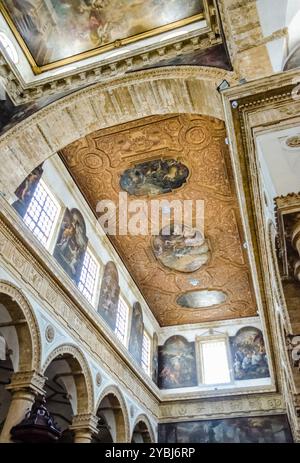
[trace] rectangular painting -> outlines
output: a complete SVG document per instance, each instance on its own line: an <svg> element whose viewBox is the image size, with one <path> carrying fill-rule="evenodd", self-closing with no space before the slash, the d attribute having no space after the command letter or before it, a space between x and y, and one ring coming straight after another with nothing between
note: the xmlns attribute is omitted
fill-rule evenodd
<svg viewBox="0 0 300 463"><path fill-rule="evenodd" d="M171 337L165 342L163 346L159 346L158 369L158 386L162 389L167 389L197 386L197 374L195 354L195 345L193 342L189 342L182 336L176 335Z"/></svg>
<svg viewBox="0 0 300 463"><path fill-rule="evenodd" d="M163 443L178 443L182 444L205 443L291 443L293 440L288 421L286 415L274 415L272 416L248 417L213 420L173 423L159 424L159 429L158 442Z"/></svg>
<svg viewBox="0 0 300 463"><path fill-rule="evenodd" d="M204 10L202 0L3 0L2 10L18 39L24 42L36 65L40 67L109 45L118 46L128 43L128 39L134 37L138 38L139 34L150 36L154 34L190 23L201 18Z"/></svg>

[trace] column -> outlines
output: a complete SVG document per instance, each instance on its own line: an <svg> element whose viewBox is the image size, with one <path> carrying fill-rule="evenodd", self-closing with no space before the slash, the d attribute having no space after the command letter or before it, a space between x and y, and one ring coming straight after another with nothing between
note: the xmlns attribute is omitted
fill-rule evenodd
<svg viewBox="0 0 300 463"><path fill-rule="evenodd" d="M98 417L90 413L91 414L83 414L74 416L70 429L74 431L74 443L91 443L93 436L99 432L97 427L99 419Z"/></svg>
<svg viewBox="0 0 300 463"><path fill-rule="evenodd" d="M43 386L45 381L44 377L38 373L33 371L29 372L19 372L12 375L11 383L5 389L10 390L12 395L11 402L5 422L0 437L0 443L8 443L12 442L10 432L12 428L23 420L26 414L31 408L37 395L44 394Z"/></svg>

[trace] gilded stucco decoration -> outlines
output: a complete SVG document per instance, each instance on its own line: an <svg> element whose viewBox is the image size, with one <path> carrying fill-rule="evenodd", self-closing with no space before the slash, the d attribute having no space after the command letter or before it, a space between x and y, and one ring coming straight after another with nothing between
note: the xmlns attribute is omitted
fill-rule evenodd
<svg viewBox="0 0 300 463"><path fill-rule="evenodd" d="M121 191L120 180L124 172L132 166L159 159L174 159L189 169L189 178L177 189L154 197L172 200L204 200L204 235L211 247L211 259L207 253L204 266L198 265L188 270L194 270L193 277L199 278L200 283L197 289L205 289L223 291L227 298L212 308L183 310L176 301L179 295L191 289L190 283L181 268L171 268L153 254L153 238L150 234L146 236L117 235L110 238L142 292L159 322L163 325L169 325L255 316L256 310L246 252L243 246L243 234L233 180L228 150L225 141L226 134L223 122L214 118L186 114L182 115L155 116L96 132L75 142L64 149L61 155L72 175L94 211L99 200L107 199L118 202L118 195ZM186 249L193 254L197 235L187 243ZM148 201L149 195L137 196ZM149 230L151 217L149 213Z"/></svg>

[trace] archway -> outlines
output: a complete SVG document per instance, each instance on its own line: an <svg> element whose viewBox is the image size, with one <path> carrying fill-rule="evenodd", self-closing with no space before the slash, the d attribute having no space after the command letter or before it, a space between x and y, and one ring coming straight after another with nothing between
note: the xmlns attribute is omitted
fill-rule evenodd
<svg viewBox="0 0 300 463"><path fill-rule="evenodd" d="M120 443L129 442L129 420L125 401L119 389L115 386L112 386L105 389L102 393L98 402L97 411L97 415L99 418L99 430L98 434L95 438L95 442L100 443L112 443L110 442Z"/></svg>
<svg viewBox="0 0 300 463"><path fill-rule="evenodd" d="M136 420L133 429L131 441L133 443L154 443L155 441L155 437L150 423L148 419L145 415L140 415Z"/></svg>
<svg viewBox="0 0 300 463"><path fill-rule="evenodd" d="M0 189L9 197L33 169L59 150L82 137L99 129L157 114L185 113L206 115L224 120L223 108L220 94L216 91L218 86L224 79L231 83L237 83L237 78L234 73L220 69L196 66L177 66L179 67L153 69L134 73L116 79L112 82L99 83L56 101L23 121L0 137L0 150L6 169L0 175Z"/></svg>
<svg viewBox="0 0 300 463"><path fill-rule="evenodd" d="M0 284L0 426L1 442L9 441L10 437L10 429L23 418L26 411L31 407L33 401L29 399L25 405L23 400L24 412L20 411L19 417L11 410L12 392L6 389L11 383L16 374L23 374L25 383L33 371L38 372L40 367L40 360L41 344L39 331L36 319L33 311L28 301L19 289L12 284L6 281L1 281Z"/></svg>
<svg viewBox="0 0 300 463"><path fill-rule="evenodd" d="M61 431L62 435L58 442L73 442L77 440L72 429L73 417L80 415L85 415L92 412L93 408L93 396L92 381L90 371L85 359L81 352L75 347L71 345L63 345L54 350L50 355L45 363L43 369L46 380L44 388L46 392L46 407L53 417Z"/></svg>

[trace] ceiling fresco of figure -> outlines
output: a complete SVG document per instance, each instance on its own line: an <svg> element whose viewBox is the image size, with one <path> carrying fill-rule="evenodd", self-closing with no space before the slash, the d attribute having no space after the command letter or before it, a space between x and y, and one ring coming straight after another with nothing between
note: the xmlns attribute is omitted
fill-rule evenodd
<svg viewBox="0 0 300 463"><path fill-rule="evenodd" d="M116 235L109 238L124 262L161 326L258 316L252 284L247 252L243 245L244 240L239 208L236 195L228 148L225 142L226 134L224 123L214 118L195 115L173 115L153 116L95 132L66 147L60 154L64 162L95 213L98 200L112 200L118 205L119 194L124 192L120 186L120 180L125 171L139 165L158 160L178 160L188 168L189 175L180 188L153 196L145 195L128 195L128 200L146 200L148 205L152 199L183 200L202 200L204 204L204 225L202 238L196 231L191 237L172 237L171 243L161 250L159 233L146 235ZM178 302L178 298L192 290L215 291L217 295L227 295L212 306L182 307ZM153 248L153 243L158 237L158 244ZM208 250L205 242L203 238L210 245Z"/></svg>
<svg viewBox="0 0 300 463"><path fill-rule="evenodd" d="M169 268L182 272L190 273L199 269L208 262L210 255L209 245L199 230L193 230L185 225L184 227L175 224L171 224L163 228L158 236L155 237L153 241L153 251L156 258L164 265Z"/></svg>
<svg viewBox="0 0 300 463"><path fill-rule="evenodd" d="M187 167L175 159L159 159L139 164L127 170L121 175L120 184L122 189L132 195L154 195L168 193L175 189L179 188L186 182L189 172Z"/></svg>
<svg viewBox="0 0 300 463"><path fill-rule="evenodd" d="M120 41L125 44L133 40L132 38L141 34L149 36L192 22L202 17L204 3L200 0L63 0L3 0L4 12L14 31L25 42L26 46L35 62L40 67L111 44L112 49Z"/></svg>

